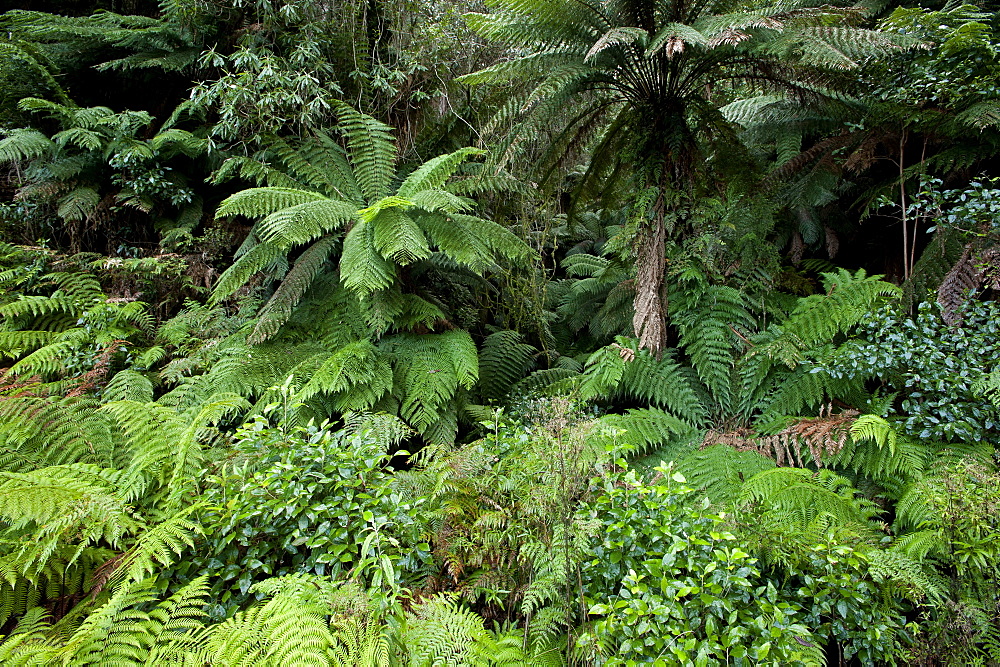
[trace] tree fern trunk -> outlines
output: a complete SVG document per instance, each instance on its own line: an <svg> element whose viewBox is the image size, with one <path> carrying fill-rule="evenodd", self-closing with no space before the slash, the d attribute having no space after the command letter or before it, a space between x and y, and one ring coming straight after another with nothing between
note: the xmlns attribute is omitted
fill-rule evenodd
<svg viewBox="0 0 1000 667"><path fill-rule="evenodd" d="M665 251L666 232L664 224L663 198L661 193L657 201L652 223L640 232L637 255L636 295L634 305L633 327L640 340L640 347L650 350L658 359L666 346L666 328L665 324L666 308L664 289Z"/></svg>

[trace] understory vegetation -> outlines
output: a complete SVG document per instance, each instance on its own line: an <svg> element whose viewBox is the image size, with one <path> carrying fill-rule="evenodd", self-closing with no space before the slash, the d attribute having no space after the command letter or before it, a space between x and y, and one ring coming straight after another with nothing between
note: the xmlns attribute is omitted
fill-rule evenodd
<svg viewBox="0 0 1000 667"><path fill-rule="evenodd" d="M435 0L431 2L281 0L28 0L0 15L0 665L271 665L456 667L478 665L1000 665L1000 20L994 4L632 0Z"/></svg>

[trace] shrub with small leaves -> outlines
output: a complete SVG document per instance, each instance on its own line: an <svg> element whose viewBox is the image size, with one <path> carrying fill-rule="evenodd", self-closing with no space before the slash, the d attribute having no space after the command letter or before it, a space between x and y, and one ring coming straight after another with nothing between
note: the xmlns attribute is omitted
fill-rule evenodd
<svg viewBox="0 0 1000 667"><path fill-rule="evenodd" d="M375 588L397 590L404 570L417 567L430 558L427 543L421 544L420 524L415 520L419 500L409 502L391 488L392 470L386 467L384 444L364 435L348 435L312 425L289 432L270 427L265 419L259 418L239 432L239 440L229 459L208 476L204 501L211 508L200 516L205 534L193 553L184 557L169 575L183 581L206 574L212 576L214 605L209 612L217 618L231 613L249 598L252 585L267 578L303 571L340 579L354 573Z"/></svg>
<svg viewBox="0 0 1000 667"><path fill-rule="evenodd" d="M824 642L835 642L839 653L844 660L857 659L862 664L896 664L895 657L899 655L909 638L904 627L903 604L900 598L883 593L867 573L867 560L863 554L846 545L830 544L819 544L812 547L813 554L807 567L793 572L782 593L784 598L794 601L803 608L799 620Z"/></svg>
<svg viewBox="0 0 1000 667"><path fill-rule="evenodd" d="M588 509L603 524L583 569L584 589L593 623L582 641L590 647L598 664L617 665L655 664L748 665L823 664L821 642L802 621L802 606L781 597L777 587L762 576L753 557L738 546L735 536L724 529L724 517L707 512L707 504L697 505L683 477L661 465L659 479L651 483L642 482L633 471L612 475L601 481L602 491Z"/></svg>
<svg viewBox="0 0 1000 667"><path fill-rule="evenodd" d="M898 405L903 417L903 431L923 439L951 442L973 442L996 439L1000 433L1000 410L986 401L976 385L995 368L1000 357L1000 306L995 302L970 302L966 305L960 325L950 327L941 317L935 304L922 303L915 318L907 318L887 309L872 313L860 331L858 339L841 347L826 369L831 374L842 377L880 377L890 391L899 392Z"/></svg>

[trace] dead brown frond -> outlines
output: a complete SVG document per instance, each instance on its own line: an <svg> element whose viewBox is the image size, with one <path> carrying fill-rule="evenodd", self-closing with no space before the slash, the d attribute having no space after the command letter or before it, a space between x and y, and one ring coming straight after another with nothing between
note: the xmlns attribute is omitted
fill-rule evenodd
<svg viewBox="0 0 1000 667"><path fill-rule="evenodd" d="M627 363L634 361L635 357L635 351L630 348L625 347L617 343L614 343L610 346L618 350L619 356Z"/></svg>
<svg viewBox="0 0 1000 667"><path fill-rule="evenodd" d="M942 308L942 318L951 326L961 324L962 312L972 290L979 288L982 282L982 273L977 265L971 243L968 244L957 262L945 276L937 292L937 299Z"/></svg>
<svg viewBox="0 0 1000 667"><path fill-rule="evenodd" d="M685 46L683 40L676 36L671 36L664 47L664 51L668 59L672 58L674 55L683 53Z"/></svg>
<svg viewBox="0 0 1000 667"><path fill-rule="evenodd" d="M88 595L92 598L96 597L114 577L117 571L124 565L128 553L127 551L116 555L106 561L96 568L90 580Z"/></svg>
<svg viewBox="0 0 1000 667"><path fill-rule="evenodd" d="M832 260L835 258L839 251L840 243L839 237L833 229L827 225L824 225L825 238L826 242L826 248L828 253L828 257Z"/></svg>
<svg viewBox="0 0 1000 667"><path fill-rule="evenodd" d="M42 378L36 375L26 378L10 375L10 368L0 368L0 400L8 398L18 398L41 397L49 394L42 385Z"/></svg>
<svg viewBox="0 0 1000 667"><path fill-rule="evenodd" d="M744 428L728 432L707 431L701 447L717 444L727 445L739 451L754 451L775 461L779 466L804 467L809 461L803 456L807 450L817 466L822 467L822 456L831 456L842 449L850 434L850 427L860 413L852 408L834 415L830 404L820 411L820 417L798 419L781 431L773 435L765 436L755 436L750 429Z"/></svg>
<svg viewBox="0 0 1000 667"><path fill-rule="evenodd" d="M715 36L708 41L708 45L713 48L721 45L734 46L750 38L750 34L738 28L729 28Z"/></svg>

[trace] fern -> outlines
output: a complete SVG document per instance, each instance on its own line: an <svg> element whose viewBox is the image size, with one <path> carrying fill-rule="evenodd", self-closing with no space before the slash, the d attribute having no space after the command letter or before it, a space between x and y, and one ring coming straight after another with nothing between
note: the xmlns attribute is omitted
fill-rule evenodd
<svg viewBox="0 0 1000 667"><path fill-rule="evenodd" d="M370 615L359 615L334 623L334 636L333 645L330 650L330 662L333 667L388 667L392 666L392 652L386 627L378 622Z"/></svg>
<svg viewBox="0 0 1000 667"><path fill-rule="evenodd" d="M746 480L761 472L775 468L775 462L756 451L740 451L723 444L715 444L692 453L679 461L677 468L685 477L691 485L702 490L713 502L724 505L736 501Z"/></svg>
<svg viewBox="0 0 1000 667"><path fill-rule="evenodd" d="M390 127L354 110L344 103L338 106L338 119L348 145L348 153L359 188L367 201L376 201L388 195L395 169L396 149Z"/></svg>
<svg viewBox="0 0 1000 667"><path fill-rule="evenodd" d="M221 205L216 216L242 215L260 219L237 254L237 261L222 275L212 296L214 303L230 296L260 271L272 270L272 277L279 277L297 247L309 243L264 308L251 340L260 343L276 334L324 271L328 260L337 268L342 284L355 294L369 311L369 321L379 334L394 326L414 327L432 319L427 307L420 317L406 311L399 269L431 258L434 244L442 255L481 274L497 260L527 257L527 245L501 226L462 212L474 204L443 189L461 163L482 151L463 149L431 159L406 177L393 194L395 147L389 127L342 104L338 108L346 150L321 133L295 147L275 138L272 149L292 180L320 191L276 186L249 189L232 196ZM273 180L269 172L262 165L257 180ZM339 257L335 257L343 229ZM408 306L419 303L409 297Z"/></svg>
<svg viewBox="0 0 1000 667"><path fill-rule="evenodd" d="M795 522L799 526L806 527L826 516L841 524L855 525L872 530L876 529L875 521L880 511L873 502L862 497L848 480L828 470L812 471L799 468L788 468L778 467L755 474L744 483L740 493L741 503L762 502L786 520Z"/></svg>
<svg viewBox="0 0 1000 667"><path fill-rule="evenodd" d="M815 346L833 339L835 335L856 325L876 307L902 294L898 287L880 280L880 276L867 276L863 269L853 274L841 268L837 273L822 273L825 294L802 298L788 319L779 326L780 336L792 339L802 349Z"/></svg>
<svg viewBox="0 0 1000 667"><path fill-rule="evenodd" d="M665 411L653 408L631 409L620 415L607 415L599 419L592 431L593 435L603 443L617 446L625 456L634 458L643 457L656 449L661 457L672 445L689 441L694 433L694 429L686 422Z"/></svg>
<svg viewBox="0 0 1000 667"><path fill-rule="evenodd" d="M638 399L664 409L694 426L702 424L707 417L707 411L698 393L696 383L667 353L659 360L647 352L636 352L634 340L619 338L618 342L595 352L588 361L580 383L580 396L587 401L598 397L607 399L622 398Z"/></svg>
<svg viewBox="0 0 1000 667"><path fill-rule="evenodd" d="M537 350L532 346L524 343L520 334L513 331L500 331L488 336L483 343L479 356L479 373L478 388L485 399L500 399L507 395L511 388L526 375L532 364Z"/></svg>
<svg viewBox="0 0 1000 667"><path fill-rule="evenodd" d="M410 664L415 665L440 664L456 667L476 664L471 645L487 636L482 619L471 611L463 609L453 598L440 594L425 601L408 614L401 634L410 656Z"/></svg>
<svg viewBox="0 0 1000 667"><path fill-rule="evenodd" d="M478 356L476 348L466 331L455 330L443 334L422 336L408 335L397 335L388 343L395 360L394 372L399 380L395 386L401 402L400 416L419 432L425 433L443 416L442 412L455 396L460 387L470 389L478 378ZM436 437L437 442L452 442L455 434L451 427Z"/></svg>
<svg viewBox="0 0 1000 667"><path fill-rule="evenodd" d="M669 312L680 333L680 345L690 359L691 364L724 414L731 412L733 371L737 354L744 346L740 331L754 331L756 323L749 310L746 298L740 291L727 286L709 285L701 275L694 279L677 281L669 292Z"/></svg>
<svg viewBox="0 0 1000 667"><path fill-rule="evenodd" d="M277 595L266 602L241 612L215 627L207 639L204 651L207 660L213 663L272 665L314 665L321 667L328 665L327 654L334 640L326 621L326 610L323 606L282 595Z"/></svg>

